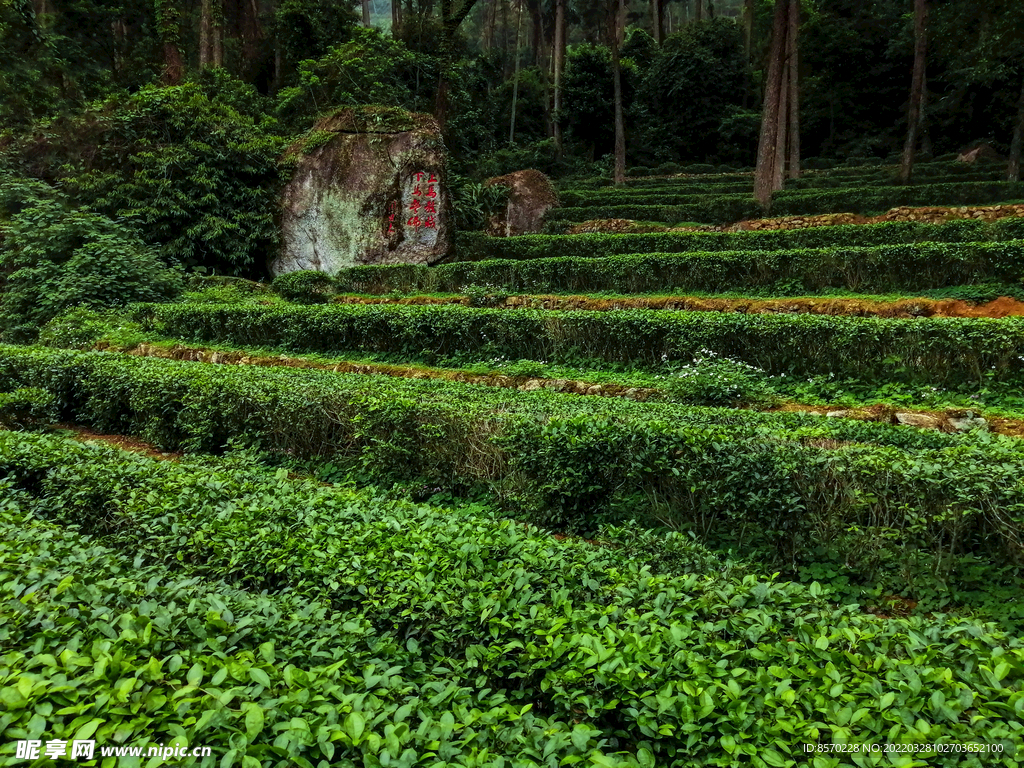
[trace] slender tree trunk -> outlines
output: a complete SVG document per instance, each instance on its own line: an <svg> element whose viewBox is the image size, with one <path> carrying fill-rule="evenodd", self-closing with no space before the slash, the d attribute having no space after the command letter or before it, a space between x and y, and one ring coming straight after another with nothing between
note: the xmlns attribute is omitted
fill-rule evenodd
<svg viewBox="0 0 1024 768"><path fill-rule="evenodd" d="M783 70L777 118L776 141L776 154L773 167L773 175L772 186L773 190L783 189L784 183L788 144L789 110L789 99L790 69L788 57L783 62Z"/></svg>
<svg viewBox="0 0 1024 768"><path fill-rule="evenodd" d="M655 40L659 45L663 42L664 36L664 19L663 0L651 0L652 34Z"/></svg>
<svg viewBox="0 0 1024 768"><path fill-rule="evenodd" d="M489 11L489 15L483 30L483 38L482 47L484 52L488 53L492 50L493 46L498 4L501 0L491 0Z"/></svg>
<svg viewBox="0 0 1024 768"><path fill-rule="evenodd" d="M178 8L171 0L155 0L155 7L159 38L161 42L163 65L162 81L168 85L177 85L182 81L184 74L184 64L179 45L180 30L179 26L180 20Z"/></svg>
<svg viewBox="0 0 1024 768"><path fill-rule="evenodd" d="M401 0L391 0L391 9L392 23L391 30L393 36L397 35L401 27L402 19L402 15Z"/></svg>
<svg viewBox="0 0 1024 768"><path fill-rule="evenodd" d="M554 48L553 54L554 62L553 124L556 153L557 160L562 160L563 145L562 128L562 114L563 80L566 45L566 22L565 18L566 0L556 0L555 15Z"/></svg>
<svg viewBox="0 0 1024 768"><path fill-rule="evenodd" d="M1017 119L1014 129L1010 146L1010 150L1008 168L1008 180L1015 182L1020 181L1021 175L1021 167L1022 145L1024 142L1024 82L1022 82L1021 94L1019 99Z"/></svg>
<svg viewBox="0 0 1024 768"><path fill-rule="evenodd" d="M754 183L754 197L765 209L769 206L773 192L781 188L781 173L776 169L778 155L779 129L784 68L785 39L787 27L789 0L776 0L760 135Z"/></svg>
<svg viewBox="0 0 1024 768"><path fill-rule="evenodd" d="M788 173L789 178L795 179L800 177L800 131L799 110L800 106L799 89L799 70L798 43L800 12L800 0L790 0L787 46L788 53L787 64L789 71L788 106L789 119L788 136L788 150L789 154Z"/></svg>
<svg viewBox="0 0 1024 768"><path fill-rule="evenodd" d="M213 23L212 16L212 0L202 0L201 4L200 19L199 42L199 65L200 69L206 69L212 65L212 35L213 31L212 27Z"/></svg>
<svg viewBox="0 0 1024 768"><path fill-rule="evenodd" d="M513 96L511 110L509 141L510 144L514 143L515 128L518 96L520 61L520 51L522 23L524 0L520 0L516 37L514 75Z"/></svg>
<svg viewBox="0 0 1024 768"><path fill-rule="evenodd" d="M754 4L754 0L744 0L743 16L744 39L746 60L749 66L751 60L755 9Z"/></svg>
<svg viewBox="0 0 1024 768"><path fill-rule="evenodd" d="M695 0L695 13L694 18L697 23L703 20L704 12L704 0Z"/></svg>
<svg viewBox="0 0 1024 768"><path fill-rule="evenodd" d="M615 144L614 149L614 182L616 186L624 184L625 180L625 153L626 155L622 80L619 50L621 45L625 14L625 5L624 0L618 0L614 21L612 41L612 58L614 85Z"/></svg>
<svg viewBox="0 0 1024 768"><path fill-rule="evenodd" d="M455 60L454 39L458 29L475 4L477 0L462 0L458 7L453 7L453 0L441 0L441 38L438 52L439 70L434 109L434 115L442 132L446 129L448 107L449 79Z"/></svg>
<svg viewBox="0 0 1024 768"><path fill-rule="evenodd" d="M542 40L543 36L542 9L540 0L535 0L527 4L530 15L531 27L531 32L530 36L531 42L531 61L533 65L539 66L541 62Z"/></svg>
<svg viewBox="0 0 1024 768"><path fill-rule="evenodd" d="M370 17L370 0L361 0L362 8L362 22L364 27L368 28L371 26Z"/></svg>
<svg viewBox="0 0 1024 768"><path fill-rule="evenodd" d="M927 19L928 11L927 0L914 0L914 35L915 43L911 90L908 108L908 130L903 153L900 176L902 183L910 183L922 119L925 95L925 86L927 51Z"/></svg>

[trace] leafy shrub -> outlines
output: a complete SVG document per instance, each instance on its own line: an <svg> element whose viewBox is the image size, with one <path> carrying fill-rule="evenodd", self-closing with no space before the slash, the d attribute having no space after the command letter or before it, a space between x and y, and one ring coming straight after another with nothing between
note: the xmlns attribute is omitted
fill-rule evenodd
<svg viewBox="0 0 1024 768"><path fill-rule="evenodd" d="M75 307L64 312L48 321L39 331L38 343L44 346L68 349L83 349L89 347L98 339L110 331L117 318L110 314L83 307Z"/></svg>
<svg viewBox="0 0 1024 768"><path fill-rule="evenodd" d="M717 172L716 166L709 164L690 164L682 167L682 172L688 174L712 174Z"/></svg>
<svg viewBox="0 0 1024 768"><path fill-rule="evenodd" d="M298 67L298 81L294 86L283 88L278 95L277 114L291 129L299 131L309 127L309 117L348 104L377 104L393 106L413 107L413 87L416 81L416 69L424 62L401 42L374 29L355 26L346 36L351 38L315 59L303 60Z"/></svg>
<svg viewBox="0 0 1024 768"><path fill-rule="evenodd" d="M300 270L280 275L275 278L272 284L272 289L281 296L290 301L308 304L323 303L329 300L335 289L334 282L330 276L322 272L311 270Z"/></svg>
<svg viewBox="0 0 1024 768"><path fill-rule="evenodd" d="M0 246L0 266L8 272L5 289L0 304L0 324L4 338L18 340L34 338L40 326L69 308L81 305L94 308L116 306L135 301L157 301L173 298L181 289L181 274L164 266L154 249L144 244L132 228L98 214L70 209L58 199L37 201L14 216L3 228L3 240Z"/></svg>
<svg viewBox="0 0 1024 768"><path fill-rule="evenodd" d="M1024 382L1024 319L923 318L911 319L800 314L784 315L647 310L571 311L520 309L482 309L451 305L328 305L323 307L153 304L136 306L136 318L146 328L179 338L236 345L273 346L308 352L345 352L368 351L409 356L469 354L567 362L578 358L656 368L662 359L688 359L705 349L764 369L773 374L808 376L833 373L837 376L949 385L985 380Z"/></svg>
<svg viewBox="0 0 1024 768"><path fill-rule="evenodd" d="M166 258L177 265L208 267L234 274L261 274L265 256L273 251L278 235L273 219L276 192L280 179L277 161L285 142L271 132L273 125L257 123L224 102L209 98L203 85L191 82L171 87L146 87L128 97L116 96L82 116L99 149L74 165L64 178L67 189L98 212L135 222L149 243L161 246ZM68 129L71 134L80 129L77 124Z"/></svg>
<svg viewBox="0 0 1024 768"><path fill-rule="evenodd" d="M463 176L450 176L449 181L449 189L452 196L453 206L457 228L462 231L480 231L484 229L490 217L499 213L506 206L510 190L505 186L496 184L490 185L475 182Z"/></svg>
<svg viewBox="0 0 1024 768"><path fill-rule="evenodd" d="M357 466L373 482L419 479L438 485L488 483L508 506L543 522L593 531L602 523L635 519L689 529L717 547L731 547L788 567L821 560L817 547L833 547L853 558L864 546L846 547L842 534L854 525L903 529L898 539L877 538L876 544L906 557L918 551L936 557L937 572L952 573L958 556L972 551L990 565L1009 566L1019 560L1021 485L1014 480L1024 468L1019 441L985 434L952 435L841 419L686 407L672 404L520 392L438 381L406 380L296 369L196 364L123 355L0 348L0 388L43 386L58 398L62 416L97 429L139 435L164 449L219 450L231 440L257 441L272 454L297 458L321 457ZM875 555L849 561L865 582L886 574L867 570ZM74 505L56 506L71 515ZM871 490L884 485L884 496Z"/></svg>
<svg viewBox="0 0 1024 768"><path fill-rule="evenodd" d="M677 162L665 162L652 169L652 174L667 175L680 173L682 168Z"/></svg>
<svg viewBox="0 0 1024 768"><path fill-rule="evenodd" d="M757 289L779 293L818 292L833 288L862 292L912 291L916 295L933 295L928 291L956 288L961 294L940 297L985 302L1001 295L1017 295L1024 272L1024 241L948 243L933 242L867 247L798 248L774 250L756 250L765 240L757 237L727 243L753 248L751 250L627 254L610 256L577 256L487 260L446 264L434 267L412 266L400 269L389 266L365 266L342 270L337 277L346 291L381 294L395 291L460 292L475 286L490 286L492 290L540 293L583 292L650 293L672 291L714 292ZM595 253L600 253L601 240L593 240ZM708 245L723 244L713 240Z"/></svg>
<svg viewBox="0 0 1024 768"><path fill-rule="evenodd" d="M0 614L4 635L3 669L36 685L31 699L9 692L6 713L13 728L27 729L39 706L48 710L48 735L71 739L84 717L99 719L98 740L120 733L134 745L178 739L257 760L272 768L434 751L467 763L486 748L493 766L514 762L522 768L590 762L610 768L643 768L676 762L681 752L697 764L731 763L748 752L780 766L810 743L888 744L894 729L911 744L971 743L983 727L988 744L999 745L985 765L1014 766L1020 739L1013 704L1022 682L1020 641L988 624L943 618L881 619L848 607L832 607L823 588L757 578L672 534L662 539L627 527L607 530L608 547L550 535L478 508L451 510L390 501L241 467L186 461L173 463L48 437L0 434L0 468L10 478L0 501ZM117 663L120 683L95 674L95 665L46 666L64 648L92 649L101 644ZM85 711L67 712L63 690L43 684L56 668L87 703ZM941 768L965 765L962 753L917 750L917 760ZM31 610L60 621L25 620L23 573L39 574ZM146 706L145 718L105 698L118 690ZM845 699L807 718L805 701L834 701L839 686ZM56 510L53 523L28 514L28 509ZM205 729L196 712L221 711ZM121 633L106 631L114 614ZM66 529L73 521L91 535Z"/></svg>
<svg viewBox="0 0 1024 768"><path fill-rule="evenodd" d="M58 412L56 398L48 391L38 388L21 388L9 393L0 393L0 425L8 429L28 429L49 425L56 421Z"/></svg>
<svg viewBox="0 0 1024 768"><path fill-rule="evenodd" d="M719 355L711 350L701 349L689 364L676 368L665 378L664 389L673 400L700 405L723 406L735 406L767 403L771 398L771 391L765 380L765 372L756 366Z"/></svg>

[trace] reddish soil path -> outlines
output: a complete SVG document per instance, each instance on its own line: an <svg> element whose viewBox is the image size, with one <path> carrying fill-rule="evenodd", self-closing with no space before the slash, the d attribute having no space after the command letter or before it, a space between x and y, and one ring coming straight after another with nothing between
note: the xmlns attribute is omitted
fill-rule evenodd
<svg viewBox="0 0 1024 768"><path fill-rule="evenodd" d="M1004 296L984 304L975 305L961 300L942 300L922 298L910 298L887 302L851 298L811 297L767 299L725 299L679 296L594 297L585 295L516 295L507 297L490 306L500 308L521 308L600 311L632 309L721 312L741 312L755 314L817 314L821 315L899 318L935 317L994 318L1024 316L1024 302ZM396 299L391 298L345 295L336 297L334 303L368 305L388 304L411 305L470 305L469 297L410 296Z"/></svg>

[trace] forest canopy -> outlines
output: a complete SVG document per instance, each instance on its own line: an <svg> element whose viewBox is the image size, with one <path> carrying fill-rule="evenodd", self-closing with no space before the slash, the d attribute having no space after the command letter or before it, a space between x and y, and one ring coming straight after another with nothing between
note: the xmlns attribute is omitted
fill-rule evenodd
<svg viewBox="0 0 1024 768"><path fill-rule="evenodd" d="M431 113L442 123L451 170L467 184L532 166L554 177L663 173L695 168L752 169L767 138L787 144L786 168L893 163L906 159L910 116L914 160L943 159L980 144L1017 162L1024 108L1024 5L1018 0L972 3L961 0L804 0L659 0L633 4L603 0L482 0L322 2L315 0L0 0L0 165L10 173L58 186L69 202L138 227L140 238L159 248L168 264L242 274L257 272L276 243L270 205L281 173L276 159L291 139L339 104L374 103ZM759 200L782 185L768 179Z"/></svg>

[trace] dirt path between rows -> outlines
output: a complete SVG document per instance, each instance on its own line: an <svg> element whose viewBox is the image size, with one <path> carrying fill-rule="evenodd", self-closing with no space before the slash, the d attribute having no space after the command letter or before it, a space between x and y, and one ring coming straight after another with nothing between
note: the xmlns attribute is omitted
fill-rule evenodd
<svg viewBox="0 0 1024 768"><path fill-rule="evenodd" d="M898 318L942 317L971 318L998 318L1024 316L1024 302L1004 296L983 304L976 305L960 300L942 300L922 298L909 298L891 302L847 298L813 297L770 299L721 299L683 296L627 297L606 298L581 295L546 295L515 295L496 300L487 306L498 308L531 308L535 309L603 311L634 309L717 312L738 312L756 314L815 314L819 315ZM357 296L335 296L334 303L366 305L392 304L407 305L471 305L468 297L411 296L400 298Z"/></svg>

